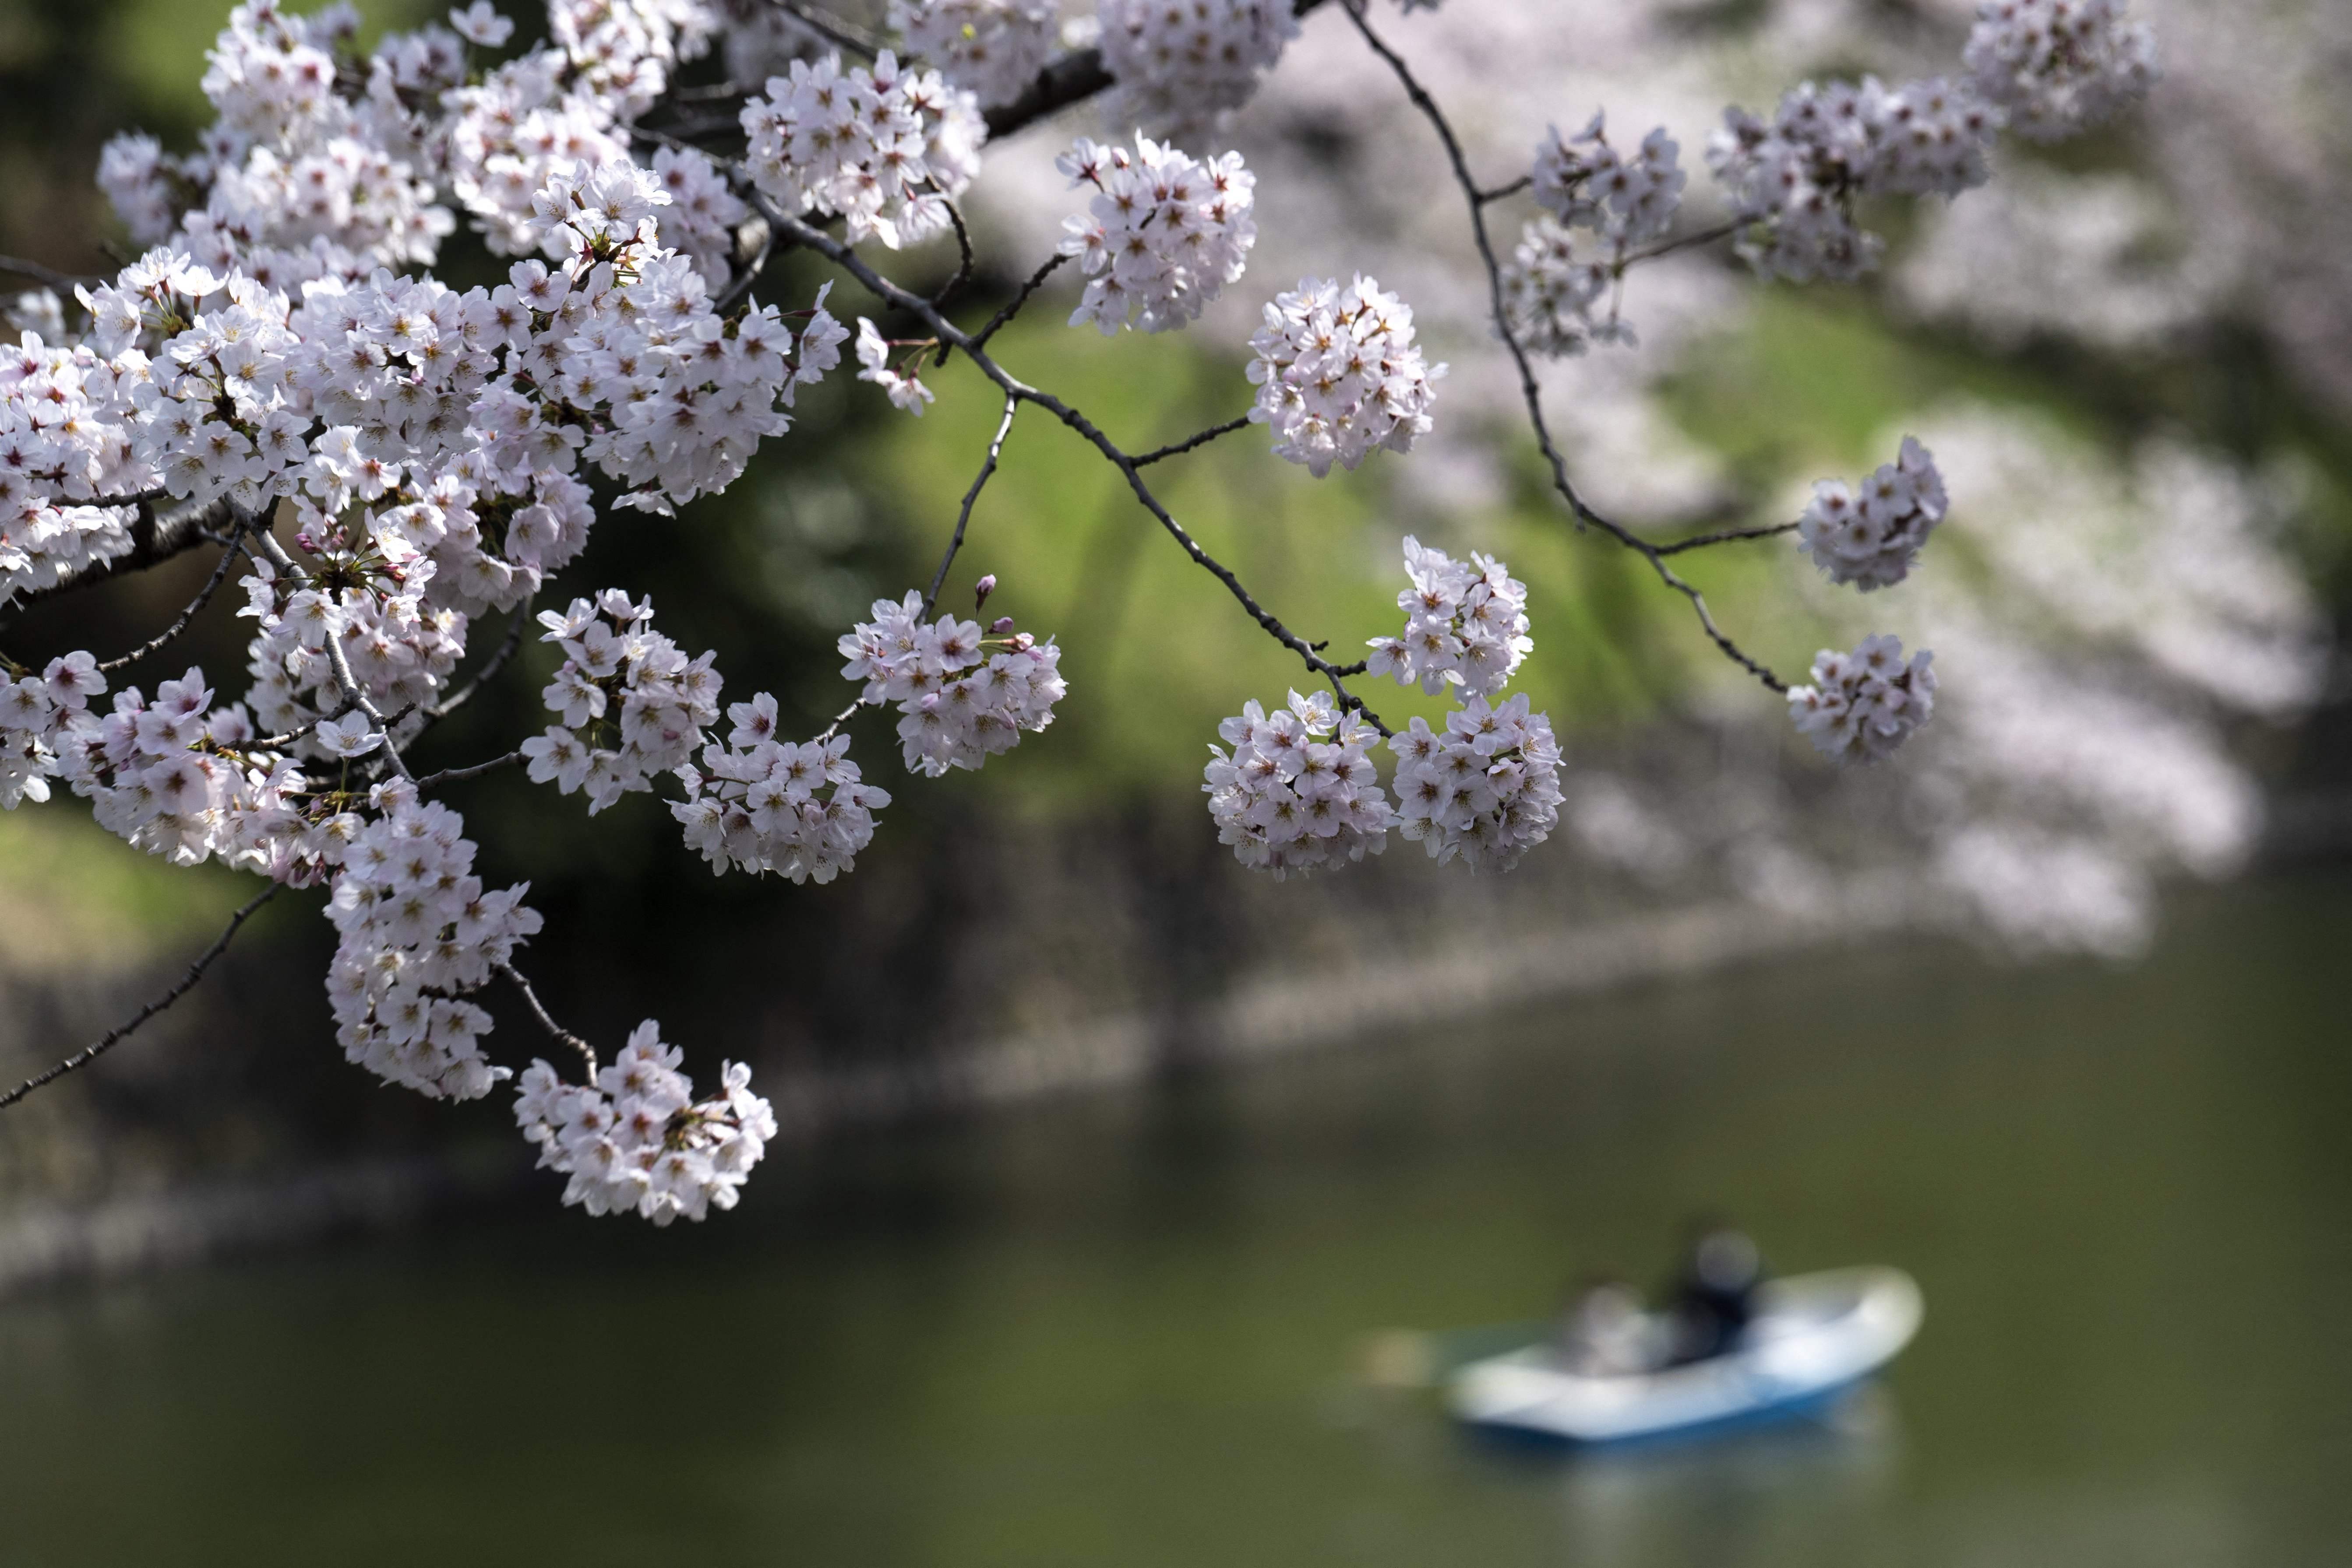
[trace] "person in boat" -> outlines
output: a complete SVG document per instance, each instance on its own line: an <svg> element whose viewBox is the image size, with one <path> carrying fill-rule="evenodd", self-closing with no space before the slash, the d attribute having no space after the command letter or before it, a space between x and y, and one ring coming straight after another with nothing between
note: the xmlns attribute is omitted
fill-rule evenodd
<svg viewBox="0 0 2352 1568"><path fill-rule="evenodd" d="M1650 1370L1657 1360L1657 1321L1645 1310L1639 1292L1622 1279L1602 1276L1589 1279L1574 1293L1559 1323L1559 1350L1568 1370L1587 1376L1622 1375Z"/></svg>
<svg viewBox="0 0 2352 1568"><path fill-rule="evenodd" d="M1756 1313L1756 1293L1764 1275L1757 1245L1742 1232L1718 1224L1703 1227L1693 1246L1683 1274L1675 1285L1668 1314L1668 1365L1686 1364L1727 1353L1738 1348Z"/></svg>

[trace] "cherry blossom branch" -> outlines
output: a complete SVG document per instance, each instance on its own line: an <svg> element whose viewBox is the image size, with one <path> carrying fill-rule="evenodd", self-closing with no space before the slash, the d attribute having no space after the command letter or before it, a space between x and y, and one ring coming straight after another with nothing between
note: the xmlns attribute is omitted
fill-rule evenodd
<svg viewBox="0 0 2352 1568"><path fill-rule="evenodd" d="M925 299L876 272L849 246L777 209L762 196L758 203L764 216L782 226L796 242L824 256L849 273L878 299L919 318L942 342L960 349L1010 399L1037 405L1089 443L1125 477L1135 497L1194 563L1215 576L1264 631L1299 656L1309 669L1330 683L1343 710L1359 713L1384 736L1391 733L1378 715L1345 686L1341 668L1260 604L1234 573L1203 549L1150 489L1133 459L1078 409L1013 375Z"/></svg>
<svg viewBox="0 0 2352 1568"><path fill-rule="evenodd" d="M1180 442L1160 447L1133 458L1134 466L1140 468L1192 451L1222 437L1245 428L1251 421L1246 415L1210 427Z"/></svg>
<svg viewBox="0 0 2352 1568"><path fill-rule="evenodd" d="M201 981L208 967L223 954L245 921L280 890L283 885L274 883L235 912L215 941L195 959L181 980L163 994L144 1005L132 1018L112 1029L98 1040L31 1078L0 1098L0 1109L5 1109L54 1080L89 1063L156 1015L168 1008Z"/></svg>
<svg viewBox="0 0 2352 1568"><path fill-rule="evenodd" d="M1013 299L1000 309L971 340L974 347L984 347L996 332L1013 320L1025 305L1031 297L1056 269L1072 258L1067 253L1058 253L1039 267L1023 285Z"/></svg>
<svg viewBox="0 0 2352 1568"><path fill-rule="evenodd" d="M233 523L231 536L220 560L205 586L165 629L133 650L97 665L98 671L109 673L130 665L164 647L183 632L209 602L242 553L238 536L242 528Z"/></svg>
<svg viewBox="0 0 2352 1568"><path fill-rule="evenodd" d="M1656 546L1655 554L1664 556L1727 542L1780 536L1798 530L1801 525L1795 522L1743 528L1722 531Z"/></svg>
<svg viewBox="0 0 2352 1568"><path fill-rule="evenodd" d="M1007 395L1003 416L989 447L983 465L963 498L953 533L927 592L922 611L927 618L936 605L949 572L961 546L970 519L982 489L996 471L1003 448L1021 404L1017 397Z"/></svg>
<svg viewBox="0 0 2352 1568"><path fill-rule="evenodd" d="M599 1068L594 1049L582 1037L562 1027L551 1016L526 978L509 963L500 963L493 965L494 970L515 985L538 1022L548 1035L558 1042L578 1052L586 1063L587 1080L593 1085Z"/></svg>
<svg viewBox="0 0 2352 1568"><path fill-rule="evenodd" d="M1666 564L1664 551L1594 509L1575 488L1549 426L1539 384L1528 355L1511 325L1500 268L1486 218L1486 205L1460 142L1445 114L1401 56L1381 40L1364 15L1365 0L1342 0L1342 9L1368 45L1396 76L1410 100L1435 131L1469 206L1475 240L1488 280L1491 308L1496 328L1516 364L1530 423L1556 488L1581 528L1588 523L1643 557L1666 586L1686 597L1706 634L1726 656L1775 692L1786 692L1788 684L1742 648L1717 626L1701 591Z"/></svg>

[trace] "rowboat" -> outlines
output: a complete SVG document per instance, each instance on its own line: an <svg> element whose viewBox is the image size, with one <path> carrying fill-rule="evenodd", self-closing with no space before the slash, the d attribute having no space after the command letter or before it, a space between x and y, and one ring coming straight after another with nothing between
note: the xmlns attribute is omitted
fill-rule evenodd
<svg viewBox="0 0 2352 1568"><path fill-rule="evenodd" d="M1772 1279L1759 1288L1756 1314L1736 1350L1707 1360L1651 1371L1592 1375L1570 1370L1554 1346L1541 1343L1468 1363L1453 1373L1447 1393L1454 1415L1474 1426L1584 1444L1603 1444L1675 1434L1819 1409L1887 1364L1915 1336L1924 1310L1918 1286L1899 1269L1874 1266Z"/></svg>

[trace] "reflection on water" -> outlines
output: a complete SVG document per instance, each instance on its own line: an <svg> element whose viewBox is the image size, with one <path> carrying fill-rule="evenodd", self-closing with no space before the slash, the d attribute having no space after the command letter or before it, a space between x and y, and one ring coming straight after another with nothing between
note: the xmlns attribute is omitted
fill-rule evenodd
<svg viewBox="0 0 2352 1568"><path fill-rule="evenodd" d="M2310 880L2231 892L2179 912L2172 940L2147 967L1999 970L1946 948L1865 951L1433 1031L1359 1052L1234 1071L782 1156L727 1222L660 1233L569 1214L0 1308L0 1560L9 1563L632 1563L692 1555L752 1564L1511 1564L2158 1568L2338 1563L2352 1534L2352 1227L2351 1071L2334 977L2352 938L2352 885ZM1885 1260L1922 1280L1928 1319L1887 1384L1826 1420L1692 1446L1570 1458L1465 1441L1421 1398L1368 1387L1350 1372L1369 1331L1494 1322L1548 1310L1570 1279L1597 1268L1656 1275L1685 1215L1706 1207L1737 1215L1787 1270Z"/></svg>

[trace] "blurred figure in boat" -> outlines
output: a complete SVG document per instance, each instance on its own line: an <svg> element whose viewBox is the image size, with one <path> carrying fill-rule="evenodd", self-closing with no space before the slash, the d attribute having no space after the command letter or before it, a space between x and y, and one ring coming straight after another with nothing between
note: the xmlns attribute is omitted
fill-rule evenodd
<svg viewBox="0 0 2352 1568"><path fill-rule="evenodd" d="M1588 1280L1574 1293L1559 1323L1559 1354L1570 1371L1587 1376L1622 1375L1648 1371L1656 1364L1661 1349L1658 1320L1644 1310L1641 1296L1629 1283L1603 1275Z"/></svg>
<svg viewBox="0 0 2352 1568"><path fill-rule="evenodd" d="M1721 1355L1737 1349L1755 1314L1756 1291L1764 1275L1758 1248L1748 1236L1727 1226L1710 1223L1700 1227L1668 1310L1666 1365L1685 1364Z"/></svg>

